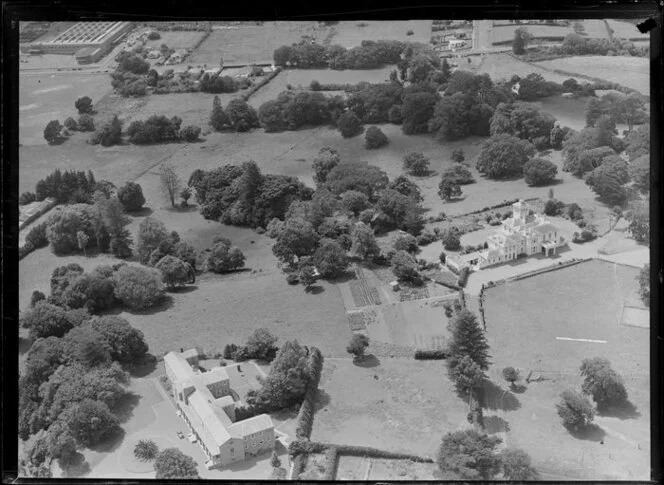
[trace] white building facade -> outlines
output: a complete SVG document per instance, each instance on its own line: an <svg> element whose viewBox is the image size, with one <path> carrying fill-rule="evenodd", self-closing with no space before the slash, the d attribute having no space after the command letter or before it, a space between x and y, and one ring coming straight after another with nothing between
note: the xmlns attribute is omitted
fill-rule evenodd
<svg viewBox="0 0 664 485"><path fill-rule="evenodd" d="M521 200L512 205L513 209L513 216L503 221L500 229L495 233L487 238L488 248L476 254L476 257L468 261L472 269L478 269L511 261L523 257L539 254L546 256L555 256L559 248L567 244L562 236L559 228L542 215L537 213L534 207Z"/></svg>

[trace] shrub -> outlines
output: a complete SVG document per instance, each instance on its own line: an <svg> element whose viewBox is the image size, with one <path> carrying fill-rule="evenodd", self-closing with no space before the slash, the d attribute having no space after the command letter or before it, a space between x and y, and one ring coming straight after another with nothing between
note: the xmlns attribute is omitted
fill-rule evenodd
<svg viewBox="0 0 664 485"><path fill-rule="evenodd" d="M584 428L592 422L595 416L595 412L589 400L579 393L572 390L566 390L561 395L561 401L556 406L558 414L562 419L564 426L573 428L575 431L580 428Z"/></svg>
<svg viewBox="0 0 664 485"><path fill-rule="evenodd" d="M459 231L455 227L451 227L444 231L441 238L444 249L449 251L457 250L461 248L460 236Z"/></svg>
<svg viewBox="0 0 664 485"><path fill-rule="evenodd" d="M424 233L417 237L417 244L420 246L426 246L432 243L438 239L437 235L433 233L429 232L424 232Z"/></svg>
<svg viewBox="0 0 664 485"><path fill-rule="evenodd" d="M145 203L145 199L140 185L134 182L128 182L118 190L117 196L125 211L130 212L139 211Z"/></svg>
<svg viewBox="0 0 664 485"><path fill-rule="evenodd" d="M404 251L397 251L391 259L392 269L393 273L398 279L415 283L421 282L421 278L419 274L417 264L414 258L408 253Z"/></svg>
<svg viewBox="0 0 664 485"><path fill-rule="evenodd" d="M295 285L299 284L299 275L297 274L289 274L286 279L289 285Z"/></svg>
<svg viewBox="0 0 664 485"><path fill-rule="evenodd" d="M580 368L581 374L584 378L582 386L582 392L592 396L597 405L598 409L605 409L613 405L621 405L627 401L627 393L622 379L611 367L611 363L606 359L597 357L592 359L584 359Z"/></svg>
<svg viewBox="0 0 664 485"><path fill-rule="evenodd" d="M469 274L470 271L468 267L463 267L460 272L458 278L457 285L463 289L466 285Z"/></svg>
<svg viewBox="0 0 664 485"><path fill-rule="evenodd" d="M564 203L556 199L549 199L545 202L543 211L545 215L552 216L557 216L562 213L565 206Z"/></svg>
<svg viewBox="0 0 664 485"><path fill-rule="evenodd" d="M139 440L134 449L134 456L141 461L151 461L155 459L158 452L158 448L155 442L151 440Z"/></svg>
<svg viewBox="0 0 664 485"><path fill-rule="evenodd" d="M525 177L525 181L527 184L536 186L540 185L544 185L552 181L555 177L557 173L557 166L553 163L547 160L540 158L535 158L525 163L523 169Z"/></svg>
<svg viewBox="0 0 664 485"><path fill-rule="evenodd" d="M95 130L94 118L88 114L82 114L78 120L77 127L79 131L84 132L91 132Z"/></svg>
<svg viewBox="0 0 664 485"><path fill-rule="evenodd" d="M23 192L19 197L19 205L23 206L33 202L37 199L35 193L31 192Z"/></svg>
<svg viewBox="0 0 664 485"><path fill-rule="evenodd" d="M47 229L47 222L41 222L41 223L34 225L28 232L26 236L26 242L32 245L33 249L36 249L48 246Z"/></svg>
<svg viewBox="0 0 664 485"><path fill-rule="evenodd" d="M87 236L90 246L96 239L96 228L100 226L101 222L91 206L84 204L75 204L69 206L56 208L47 220L46 236L51 246L53 253L61 255L79 251L79 242L78 233L81 232Z"/></svg>
<svg viewBox="0 0 664 485"><path fill-rule="evenodd" d="M360 119L353 111L349 110L342 114L337 121L337 126L343 138L351 138L361 134L364 130Z"/></svg>
<svg viewBox="0 0 664 485"><path fill-rule="evenodd" d="M259 126L258 116L255 109L249 105L245 100L236 98L230 101L226 108L225 112L228 117L230 126L237 132L245 132L255 127Z"/></svg>
<svg viewBox="0 0 664 485"><path fill-rule="evenodd" d="M363 356L366 349L369 345L369 339L366 335L360 334L354 334L351 339L347 347L347 352L353 355L355 359L361 358Z"/></svg>
<svg viewBox="0 0 664 485"><path fill-rule="evenodd" d="M190 125L181 129L180 133L180 137L188 142L194 142L200 139L201 127Z"/></svg>
<svg viewBox="0 0 664 485"><path fill-rule="evenodd" d="M175 257L167 255L160 259L158 263L154 267L161 272L164 284L171 290L179 286L183 286L187 283L193 283L195 276L193 269L189 264Z"/></svg>
<svg viewBox="0 0 664 485"><path fill-rule="evenodd" d="M79 114L88 114L92 113L93 109L92 100L89 96L84 96L77 99L75 103L75 107Z"/></svg>
<svg viewBox="0 0 664 485"><path fill-rule="evenodd" d="M428 157L424 156L424 154L420 152L412 152L404 157L403 163L403 167L404 171L413 175L425 175L429 173L429 169L430 161Z"/></svg>
<svg viewBox="0 0 664 485"><path fill-rule="evenodd" d="M368 149L375 149L379 148L388 144L388 139L379 127L372 126L367 129L365 137L365 147Z"/></svg>
<svg viewBox="0 0 664 485"><path fill-rule="evenodd" d="M68 117L64 122L63 124L64 128L70 131L76 131L78 127L78 126L75 119L71 117Z"/></svg>
<svg viewBox="0 0 664 485"><path fill-rule="evenodd" d="M414 359L419 360L441 360L447 358L447 353L443 350L439 349L437 350L416 350L414 355Z"/></svg>
<svg viewBox="0 0 664 485"><path fill-rule="evenodd" d="M114 294L117 299L130 308L134 310L141 310L149 308L159 303L163 295L162 283L162 278L159 271L151 268L127 265L120 268L116 273L113 278L115 282L115 289Z"/></svg>
<svg viewBox="0 0 664 485"><path fill-rule="evenodd" d="M206 256L204 264L206 271L211 271L217 273L222 273L236 270L243 267L245 262L245 257L239 248L231 245L230 241L223 239L217 239Z"/></svg>

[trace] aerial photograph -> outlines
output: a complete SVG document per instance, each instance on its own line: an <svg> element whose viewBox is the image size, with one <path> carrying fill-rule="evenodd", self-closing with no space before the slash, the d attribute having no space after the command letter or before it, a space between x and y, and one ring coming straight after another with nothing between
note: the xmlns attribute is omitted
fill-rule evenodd
<svg viewBox="0 0 664 485"><path fill-rule="evenodd" d="M642 19L563 19L493 20L119 21L22 21L19 25L18 82L19 292L18 476L62 479L389 480L651 480L650 309L650 35L636 28Z"/></svg>

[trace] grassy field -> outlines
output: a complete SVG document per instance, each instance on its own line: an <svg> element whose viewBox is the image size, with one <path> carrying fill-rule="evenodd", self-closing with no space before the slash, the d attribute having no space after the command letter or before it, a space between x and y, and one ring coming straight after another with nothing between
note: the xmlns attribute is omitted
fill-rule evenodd
<svg viewBox="0 0 664 485"><path fill-rule="evenodd" d="M532 455L535 465L543 472L570 478L643 479L649 475L649 383L648 330L621 325L622 306L633 299L638 269L594 260L574 266L486 290L484 305L493 364L490 374L494 382L501 383L500 369L508 365L521 369L523 378L530 370L546 379L541 382L531 383L524 394L503 394L506 404L489 406L499 414L491 420L505 433L504 421L508 422L505 439L509 444L524 448ZM596 418L596 425L586 434L573 438L561 425L554 406L560 392L569 387L580 388L578 368L583 359L595 356L611 359L614 368L624 379L634 409L625 408ZM557 337L606 341L602 343L558 340ZM491 394L500 395L502 391L494 389ZM597 444L604 439L604 446Z"/></svg>
<svg viewBox="0 0 664 485"><path fill-rule="evenodd" d="M149 48L154 48L158 49L162 44L166 44L169 47L175 49L192 49L206 33L202 31L159 31L161 38L156 40L148 40L145 45Z"/></svg>
<svg viewBox="0 0 664 485"><path fill-rule="evenodd" d="M111 91L110 80L108 74L72 74L60 73L56 75L19 75L19 142L23 145L47 145L43 137L43 131L49 121L57 119L62 123L69 115L78 119L78 113L74 106L75 101L80 97L90 96L95 104L105 94Z"/></svg>
<svg viewBox="0 0 664 485"><path fill-rule="evenodd" d="M610 28L614 30L614 36L617 37L627 39L638 39L644 41L648 41L650 36L648 33L641 33L635 25L628 22L623 21L619 20L606 20L610 27Z"/></svg>
<svg viewBox="0 0 664 485"><path fill-rule="evenodd" d="M342 70L342 71L330 69L288 69L281 72L266 85L259 90L249 99L249 103L257 109L265 102L276 98L281 92L286 91L289 84L294 88L301 87L308 88L312 80L317 80L323 84L330 84L335 83L342 84L346 83L351 84L356 84L363 81L373 83L380 83L389 80L390 72L395 69L395 66L386 66L380 69L362 70ZM328 91L322 93L328 95ZM335 92L334 94L344 94Z"/></svg>
<svg viewBox="0 0 664 485"><path fill-rule="evenodd" d="M581 57L570 57L538 62L537 64L548 69L559 69L599 78L635 89L645 95L649 95L650 78L649 59L638 57L608 56L585 56Z"/></svg>
<svg viewBox="0 0 664 485"><path fill-rule="evenodd" d="M348 48L360 45L363 40L382 40L386 39L413 42L429 43L431 35L431 20L425 20L393 21L361 21L341 21L332 27L333 33L330 38L330 44L338 44ZM407 35L408 31L412 31L413 35Z"/></svg>
<svg viewBox="0 0 664 485"><path fill-rule="evenodd" d="M319 408L316 412L312 440L327 442L371 446L387 450L413 453L433 457L442 436L447 432L466 427L467 406L457 397L444 371L445 364L440 361L419 361L383 358L379 361L367 357L367 365L356 365L350 360L326 360L321 379L319 397ZM344 479L343 468L340 464L340 479Z"/></svg>
<svg viewBox="0 0 664 485"><path fill-rule="evenodd" d="M560 83L571 77L556 74L549 71L524 62L504 53L496 53L485 57L478 71L481 74L488 73L494 82L501 80L509 80L515 73L522 78L532 73L536 73L540 74L548 81ZM577 78L578 82L583 83L583 79Z"/></svg>
<svg viewBox="0 0 664 485"><path fill-rule="evenodd" d="M319 27L317 22L265 22L259 26L245 26L215 29L210 35L188 58L188 62L192 64L205 64L218 65L221 56L226 64L272 63L273 53L277 47L299 42L304 36L308 36L321 42L329 32L325 27Z"/></svg>
<svg viewBox="0 0 664 485"><path fill-rule="evenodd" d="M563 37L570 33L574 33L573 23L577 21L572 21L569 26L535 25L526 25L524 26L533 37L535 39L543 37ZM601 19L588 19L578 21L583 24L587 38L608 39L608 32L604 23ZM514 30L519 27L515 25L503 25L492 28L490 33L492 44L511 41L514 37Z"/></svg>

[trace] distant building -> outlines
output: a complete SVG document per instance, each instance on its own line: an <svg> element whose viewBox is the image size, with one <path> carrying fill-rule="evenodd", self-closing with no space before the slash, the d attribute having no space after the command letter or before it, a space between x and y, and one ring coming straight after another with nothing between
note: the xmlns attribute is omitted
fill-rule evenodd
<svg viewBox="0 0 664 485"><path fill-rule="evenodd" d="M545 217L537 213L535 206L521 200L512 205L514 215L502 222L502 227L486 239L487 249L455 257L449 254L446 260L446 265L458 271L465 267L475 270L529 256L536 254L541 254L545 256L553 256L557 254L558 249L566 244L559 228Z"/></svg>
<svg viewBox="0 0 664 485"><path fill-rule="evenodd" d="M52 54L75 55L77 60L82 63L96 62L111 50L115 42L133 28L133 22L78 22L48 42L27 45L24 49L40 49L46 54Z"/></svg>
<svg viewBox="0 0 664 485"><path fill-rule="evenodd" d="M273 450L275 446L275 434L273 422L267 414L262 414L236 422L234 401L227 368L218 367L208 372L201 372L198 367L199 361L198 353L194 348L181 353L170 352L164 356L166 371L176 403L178 415L186 422L208 458L206 465L208 469L219 468L244 460L249 457Z"/></svg>

